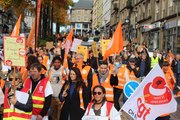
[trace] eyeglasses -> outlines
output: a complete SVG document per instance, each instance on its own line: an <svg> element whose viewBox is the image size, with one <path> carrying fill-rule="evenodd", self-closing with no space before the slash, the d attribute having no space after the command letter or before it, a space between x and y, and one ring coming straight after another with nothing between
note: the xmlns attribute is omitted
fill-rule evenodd
<svg viewBox="0 0 180 120"><path fill-rule="evenodd" d="M9 81L13 81L14 78L9 78ZM16 81L20 78L15 78L15 82Z"/></svg>
<svg viewBox="0 0 180 120"><path fill-rule="evenodd" d="M93 95L98 95L96 94L100 95L103 93L101 92L93 92Z"/></svg>

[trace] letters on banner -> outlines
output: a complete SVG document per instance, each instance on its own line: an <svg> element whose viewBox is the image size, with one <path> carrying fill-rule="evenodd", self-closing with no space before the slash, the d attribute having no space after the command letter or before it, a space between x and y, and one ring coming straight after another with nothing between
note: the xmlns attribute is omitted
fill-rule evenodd
<svg viewBox="0 0 180 120"><path fill-rule="evenodd" d="M175 99L174 98L173 94L168 85L164 76L164 74L159 65L156 65L144 79L137 89L135 91L125 103L122 107L121 109L128 113L133 119L138 120L153 120L160 116L164 114L168 114L176 111L177 109L177 103Z"/></svg>

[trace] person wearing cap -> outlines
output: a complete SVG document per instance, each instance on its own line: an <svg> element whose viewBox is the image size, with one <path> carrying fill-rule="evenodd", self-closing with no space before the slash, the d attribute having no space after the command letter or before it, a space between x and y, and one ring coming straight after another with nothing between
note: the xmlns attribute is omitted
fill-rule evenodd
<svg viewBox="0 0 180 120"><path fill-rule="evenodd" d="M32 113L33 104L32 103L32 98L30 94L28 93L29 91L29 89L24 88L23 85L21 74L17 72L11 71L11 72L8 77L8 78L10 85L5 90L4 103L3 120L13 120L17 119L22 120L27 119L25 120L31 119ZM23 99L18 99L19 97L23 98L24 101L21 100ZM27 98L24 97L26 94ZM18 97L17 95L18 93Z"/></svg>
<svg viewBox="0 0 180 120"><path fill-rule="evenodd" d="M166 81L169 87L173 92L176 80L175 82L174 77L174 75L173 77L169 70L169 66L170 64L166 61L164 61L162 65L162 69L164 73ZM169 114L166 114L162 115L159 117L155 119L157 120L170 120L170 115Z"/></svg>
<svg viewBox="0 0 180 120"><path fill-rule="evenodd" d="M122 65L119 69L116 75L110 79L111 83L112 86L113 84L114 88L114 101L116 109L118 110L120 109L119 100L120 97L123 92L124 85L127 84L125 83L132 80L137 81L139 76L139 69L140 68L136 67L135 62L136 61L135 58L131 57L130 57L128 62L127 65ZM124 103L125 101L125 96L124 98Z"/></svg>

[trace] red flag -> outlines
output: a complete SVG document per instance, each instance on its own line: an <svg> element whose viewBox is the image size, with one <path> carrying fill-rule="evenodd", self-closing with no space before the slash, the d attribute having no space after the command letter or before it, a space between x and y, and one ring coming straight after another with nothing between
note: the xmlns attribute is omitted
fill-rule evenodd
<svg viewBox="0 0 180 120"><path fill-rule="evenodd" d="M11 34L11 36L19 36L20 32L21 19L21 15L20 15L16 24Z"/></svg>
<svg viewBox="0 0 180 120"><path fill-rule="evenodd" d="M121 28L122 24L121 21L120 21L117 27L115 32L114 33L111 41L104 55L103 60L104 60L112 54L118 54L122 49L123 51L123 43L122 30L122 26Z"/></svg>
<svg viewBox="0 0 180 120"><path fill-rule="evenodd" d="M73 34L73 30L72 28L66 39L65 44L65 53L64 60L63 64L64 68L68 68L68 64L67 59L70 48L72 43Z"/></svg>

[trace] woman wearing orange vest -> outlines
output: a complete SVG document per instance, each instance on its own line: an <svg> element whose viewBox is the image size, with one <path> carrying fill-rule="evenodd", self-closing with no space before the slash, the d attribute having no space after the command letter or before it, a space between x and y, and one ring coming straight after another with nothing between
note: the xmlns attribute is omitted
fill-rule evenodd
<svg viewBox="0 0 180 120"><path fill-rule="evenodd" d="M98 117L98 116L102 118L100 119L109 120L121 120L119 112L116 110L112 102L110 102L106 101L106 96L105 98L106 93L105 88L102 86L98 85L93 88L93 97L94 95L92 102L90 102L82 119L82 120L86 120L92 118L92 119Z"/></svg>
<svg viewBox="0 0 180 120"><path fill-rule="evenodd" d="M29 94L29 99L28 97L27 101L19 101L17 97L16 99L16 94L18 93L14 94L15 89L17 91L19 91L24 94L28 94L28 89L24 88L23 89L23 84L21 78L22 80L20 73L15 73L11 72L8 79L9 79L10 85L12 87L7 87L5 91L4 103L4 107L3 120L16 120L14 119L21 120L27 120L31 119L32 111L31 113L33 105L32 104L32 99L30 95ZM22 103L23 102L25 103ZM12 106L14 107L11 107Z"/></svg>
<svg viewBox="0 0 180 120"><path fill-rule="evenodd" d="M79 69L74 67L70 70L68 81L63 85L63 86L59 96L61 102L65 102L64 103L62 107L60 118L60 120L81 120L82 117L84 113L89 101L87 89L82 79L82 77Z"/></svg>
<svg viewBox="0 0 180 120"><path fill-rule="evenodd" d="M164 73L166 79L166 83L167 82L170 89L173 90L174 90L175 83L174 76L173 77L169 70L169 64L170 66L169 62L165 61L164 61L162 65L162 69ZM170 120L170 115L169 114L166 114L162 115L159 117L155 119L157 120Z"/></svg>

